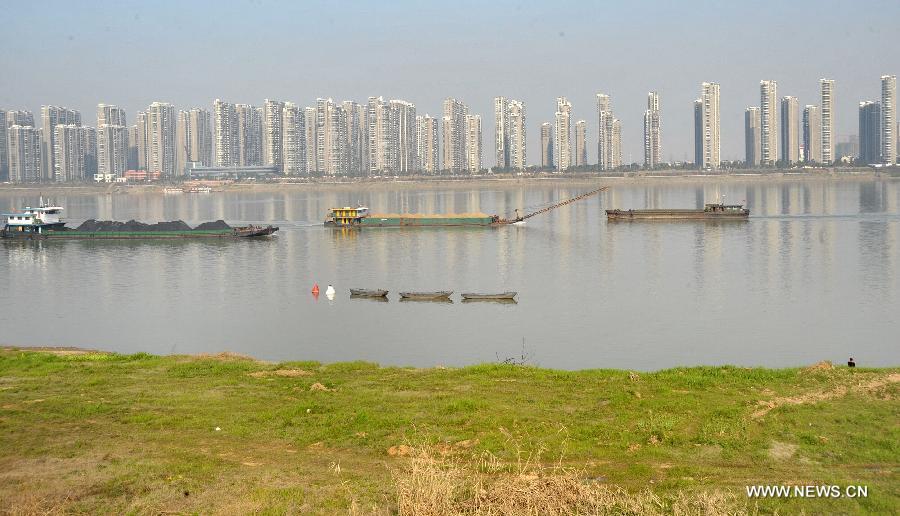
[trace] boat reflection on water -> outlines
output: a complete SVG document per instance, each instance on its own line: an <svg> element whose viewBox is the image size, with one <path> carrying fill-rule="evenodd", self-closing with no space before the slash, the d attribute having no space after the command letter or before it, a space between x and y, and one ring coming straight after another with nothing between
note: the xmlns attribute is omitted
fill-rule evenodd
<svg viewBox="0 0 900 516"><path fill-rule="evenodd" d="M355 295L351 294L350 297L351 300L359 300L370 301L378 303L386 303L389 301L386 296L382 297L365 296L361 295Z"/></svg>

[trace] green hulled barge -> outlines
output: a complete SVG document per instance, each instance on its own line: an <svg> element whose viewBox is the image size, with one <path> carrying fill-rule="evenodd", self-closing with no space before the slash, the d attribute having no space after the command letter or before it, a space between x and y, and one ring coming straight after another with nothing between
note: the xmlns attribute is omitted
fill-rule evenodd
<svg viewBox="0 0 900 516"><path fill-rule="evenodd" d="M496 215L489 215L478 213L454 214L371 214L366 206L353 207L331 208L324 224L329 227L350 228L381 227L443 227L466 226L493 226L507 223Z"/></svg>
<svg viewBox="0 0 900 516"><path fill-rule="evenodd" d="M148 224L132 220L127 222L87 220L77 228L68 228L61 218L62 207L46 204L42 200L37 208L27 207L20 212L5 214L6 224L0 232L0 238L9 239L176 239L261 237L271 235L280 229L275 226L251 226L232 227L223 221L207 222L192 228L182 221L162 222L154 224Z"/></svg>
<svg viewBox="0 0 900 516"><path fill-rule="evenodd" d="M324 223L325 227L342 228L390 228L394 227L407 228L434 227L495 227L505 225L517 225L524 224L527 219L597 194L609 188L604 186L570 199L565 200L521 216L516 209L516 216L510 219L502 218L497 215L489 215L482 213L441 214L372 214L367 206L333 208L329 210Z"/></svg>

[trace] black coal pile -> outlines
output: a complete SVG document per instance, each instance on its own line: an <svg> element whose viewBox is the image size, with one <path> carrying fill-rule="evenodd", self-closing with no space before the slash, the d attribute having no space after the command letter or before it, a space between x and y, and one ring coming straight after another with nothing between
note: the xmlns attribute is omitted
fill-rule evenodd
<svg viewBox="0 0 900 516"><path fill-rule="evenodd" d="M225 230L233 228L221 219L213 222L206 222L199 225L193 229L198 230Z"/></svg>
<svg viewBox="0 0 900 516"><path fill-rule="evenodd" d="M132 220L127 222L113 221L99 221L90 219L78 226L77 231L92 232L129 232L152 231L187 231L193 229L187 224L181 220L148 224Z"/></svg>

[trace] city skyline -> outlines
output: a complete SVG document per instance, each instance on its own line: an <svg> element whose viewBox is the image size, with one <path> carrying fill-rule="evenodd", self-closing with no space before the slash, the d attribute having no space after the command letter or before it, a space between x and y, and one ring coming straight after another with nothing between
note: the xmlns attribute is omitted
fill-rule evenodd
<svg viewBox="0 0 900 516"><path fill-rule="evenodd" d="M820 104L819 77L834 78L837 84L835 142L857 133L857 101L881 96L877 85L868 78L900 71L900 57L888 52L875 59L858 59L871 48L892 48L897 36L890 20L900 18L900 5L889 1L854 4L854 17L841 15L847 9L813 9L814 2L803 1L777 7L782 15L772 24L783 29L762 40L745 20L767 7L755 4L694 8L651 1L649 6L608 6L565 2L553 7L530 3L440 10L435 6L415 6L406 2L376 6L354 3L341 10L340 24L352 38L337 30L337 10L317 3L216 6L217 24L203 44L197 44L192 22L209 18L212 3L127 5L100 2L77 6L61 3L50 7L60 15L48 20L45 7L11 3L6 12L16 22L0 35L0 44L9 51L0 56L0 66L18 73L0 80L0 108L39 111L40 105L57 104L91 114L99 101L121 106L131 115L155 101L167 101L182 109L205 107L216 97L260 105L268 97L306 105L318 97L363 101L375 91L413 102L421 112L439 113L444 97L463 99L485 121L485 165L493 164L492 100L499 95L524 101L531 121L552 121L557 97L564 96L573 104L573 118L587 120L588 162L596 162L594 98L601 91L615 99L617 117L622 121L623 162L643 162L642 119L647 91L658 91L663 101L663 162L692 159L692 118L690 106L699 82L706 80L721 84L722 160L743 159L743 111L759 101L753 84L766 77L778 81L780 91L797 97L802 105ZM484 48L496 48L494 55L527 55L521 68L501 67L497 58L484 55ZM731 63L748 38L758 42L751 62ZM645 20L648 8L658 15L639 40L626 36ZM412 28L422 26L447 35L423 43ZM527 148L539 148L539 123L529 125ZM265 27L265 32L252 42L230 36ZM44 46L29 45L37 26L49 35ZM547 77L535 73L536 66L552 63L559 72ZM681 31L673 28L705 23L705 31ZM309 20L308 31L287 30L300 20ZM528 153L528 165L539 165L539 152ZM653 56L641 66L634 61L637 55ZM329 52L299 52L303 48L329 48ZM593 21L604 19L604 31L597 31ZM550 16L559 9L569 13L566 17ZM842 37L842 45L833 46L835 35ZM721 41L714 46L705 45L710 39ZM391 63L408 62L400 70ZM60 52L43 51L49 45Z"/></svg>
<svg viewBox="0 0 900 516"><path fill-rule="evenodd" d="M432 116L417 116L415 103L399 99L386 100L371 96L365 105L350 100L316 99L315 107L303 107L291 101L264 99L262 107L213 100L212 112L200 107L178 109L170 103L157 101L135 115L134 124L128 125L125 109L112 104L98 103L96 127L82 125L81 111L54 105L43 105L36 137L40 140L39 181L66 181L86 179L113 180L128 170L144 170L157 177L178 177L190 167L263 167L287 175L391 175L441 171L475 173L489 168L523 170L531 164L526 159L527 131L525 102L504 97L494 97L494 162L484 164L484 139L481 114L473 114L466 103L449 97L444 100L441 131ZM825 156L844 141L833 141L835 80L819 79L821 106L807 104L801 112L799 98L789 95L779 98L776 80L760 80L759 106L744 109L744 159L749 166L777 166L805 163L830 164ZM662 119L659 92L648 92L642 123L643 163L623 158L622 122L613 112L609 94L596 93L597 133L590 137L586 120L578 120L573 130L573 107L566 97L557 97L552 133L553 167L560 172L575 167L594 166L603 171L625 165L652 168L673 163L661 160ZM700 97L694 101L694 166L705 169L717 169L724 160L721 156L720 84L703 82ZM0 150L0 178L20 181L33 176L22 168L21 133L11 136L13 126L33 123L33 114L26 110L1 110L5 147ZM882 75L878 153L885 163L896 163L897 134L895 109L896 75ZM547 169L547 148L543 122L540 131L541 166ZM597 161L589 160L587 151L591 140L596 141ZM859 142L864 132L860 123L859 132L845 143ZM19 152L15 174L11 167L11 155Z"/></svg>

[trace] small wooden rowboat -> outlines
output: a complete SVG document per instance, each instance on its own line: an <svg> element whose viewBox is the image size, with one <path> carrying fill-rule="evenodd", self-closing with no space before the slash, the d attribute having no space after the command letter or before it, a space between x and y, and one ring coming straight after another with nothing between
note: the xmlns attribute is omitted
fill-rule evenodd
<svg viewBox="0 0 900 516"><path fill-rule="evenodd" d="M388 290L372 289L350 289L351 296L364 297L378 297L376 298L386 297L389 291Z"/></svg>
<svg viewBox="0 0 900 516"><path fill-rule="evenodd" d="M502 293L487 294L475 293L462 293L461 295L463 300L510 300L514 299L518 292L504 292Z"/></svg>
<svg viewBox="0 0 900 516"><path fill-rule="evenodd" d="M451 291L436 291L434 292L403 292L399 293L402 299L419 300L439 300L448 299L453 292Z"/></svg>

